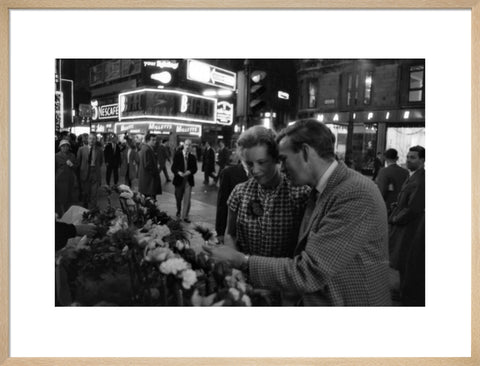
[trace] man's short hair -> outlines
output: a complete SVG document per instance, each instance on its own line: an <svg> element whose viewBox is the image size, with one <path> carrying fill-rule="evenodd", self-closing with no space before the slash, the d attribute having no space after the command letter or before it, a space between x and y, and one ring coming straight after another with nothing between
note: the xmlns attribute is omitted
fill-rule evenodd
<svg viewBox="0 0 480 366"><path fill-rule="evenodd" d="M311 146L322 159L331 160L335 159L334 147L335 143L335 136L327 126L317 120L311 119L303 119L305 120L300 120L282 130L277 138L278 144L283 138L288 137L293 151L296 152L301 151L303 143Z"/></svg>
<svg viewBox="0 0 480 366"><path fill-rule="evenodd" d="M149 142L150 141L152 137L156 137L156 135L152 133L147 133L145 136L145 142Z"/></svg>
<svg viewBox="0 0 480 366"><path fill-rule="evenodd" d="M386 159L393 160L398 160L398 153L396 149L390 148L385 151L384 154L383 154Z"/></svg>
<svg viewBox="0 0 480 366"><path fill-rule="evenodd" d="M410 148L409 151L416 152L417 152L420 159L425 159L425 148L419 145L417 145Z"/></svg>
<svg viewBox="0 0 480 366"><path fill-rule="evenodd" d="M275 134L273 131L262 126L253 126L242 133L237 141L237 145L240 150L248 149L249 148L260 145L263 145L267 147L267 152L273 159L277 160L279 155L278 145L275 138Z"/></svg>

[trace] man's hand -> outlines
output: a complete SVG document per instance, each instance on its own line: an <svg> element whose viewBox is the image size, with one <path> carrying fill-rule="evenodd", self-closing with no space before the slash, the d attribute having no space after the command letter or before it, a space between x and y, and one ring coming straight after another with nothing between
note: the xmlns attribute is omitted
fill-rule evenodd
<svg viewBox="0 0 480 366"><path fill-rule="evenodd" d="M78 224L80 225L75 225L77 236L83 236L85 235L89 237L93 237L95 234L97 229L95 225L91 224Z"/></svg>
<svg viewBox="0 0 480 366"><path fill-rule="evenodd" d="M188 170L187 169L184 173L184 176L187 176L191 174L192 173Z"/></svg>
<svg viewBox="0 0 480 366"><path fill-rule="evenodd" d="M241 267L245 259L245 255L239 252L231 247L223 245L214 247L205 245L203 248L211 257L215 262L225 262L229 263L233 267L237 269Z"/></svg>

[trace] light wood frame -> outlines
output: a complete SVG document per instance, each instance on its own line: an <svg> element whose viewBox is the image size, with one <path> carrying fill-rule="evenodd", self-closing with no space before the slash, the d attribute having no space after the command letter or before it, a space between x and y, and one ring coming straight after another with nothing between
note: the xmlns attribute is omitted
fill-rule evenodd
<svg viewBox="0 0 480 366"><path fill-rule="evenodd" d="M478 141L480 137L479 125L480 110L479 96L480 76L480 0L363 0L241 0L223 1L205 0L201 1L183 0L144 0L140 1L118 0L2 0L0 6L0 85L0 365L6 366L15 365L80 365L84 366L113 365L166 365L179 366L196 364L213 366L220 365L309 365L426 365L436 366L443 365L480 365L480 290L479 224L475 221L479 219L480 169L478 169L480 153ZM220 358L9 358L9 207L10 203L9 192L9 52L9 10L20 9L65 9L130 9L134 8L185 9L225 8L248 9L395 9L470 9L472 18L471 38L472 74L471 84L472 100L471 112L472 170L472 251L471 336L471 357L458 358Z"/></svg>

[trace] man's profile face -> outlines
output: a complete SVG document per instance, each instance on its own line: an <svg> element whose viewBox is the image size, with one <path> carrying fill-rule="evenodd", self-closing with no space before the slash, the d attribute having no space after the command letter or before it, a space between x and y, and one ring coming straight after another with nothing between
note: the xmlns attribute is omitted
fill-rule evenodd
<svg viewBox="0 0 480 366"><path fill-rule="evenodd" d="M306 175L306 162L303 156L302 151L294 152L291 146L290 139L289 137L284 137L279 144L279 157L280 159L282 172L284 172L294 185L298 186L307 184L308 178Z"/></svg>
<svg viewBox="0 0 480 366"><path fill-rule="evenodd" d="M407 168L411 171L415 171L421 167L424 162L424 159L420 159L419 157L419 153L415 151L409 151L407 154L407 159L406 164Z"/></svg>

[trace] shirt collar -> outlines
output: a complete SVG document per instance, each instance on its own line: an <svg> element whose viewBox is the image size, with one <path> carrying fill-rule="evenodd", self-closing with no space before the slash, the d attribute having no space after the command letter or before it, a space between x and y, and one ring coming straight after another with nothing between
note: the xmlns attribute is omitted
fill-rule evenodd
<svg viewBox="0 0 480 366"><path fill-rule="evenodd" d="M335 159L323 175L318 183L315 187L318 192L318 196L322 193L326 186L329 178L330 178L333 173L333 172L338 165L338 163Z"/></svg>

